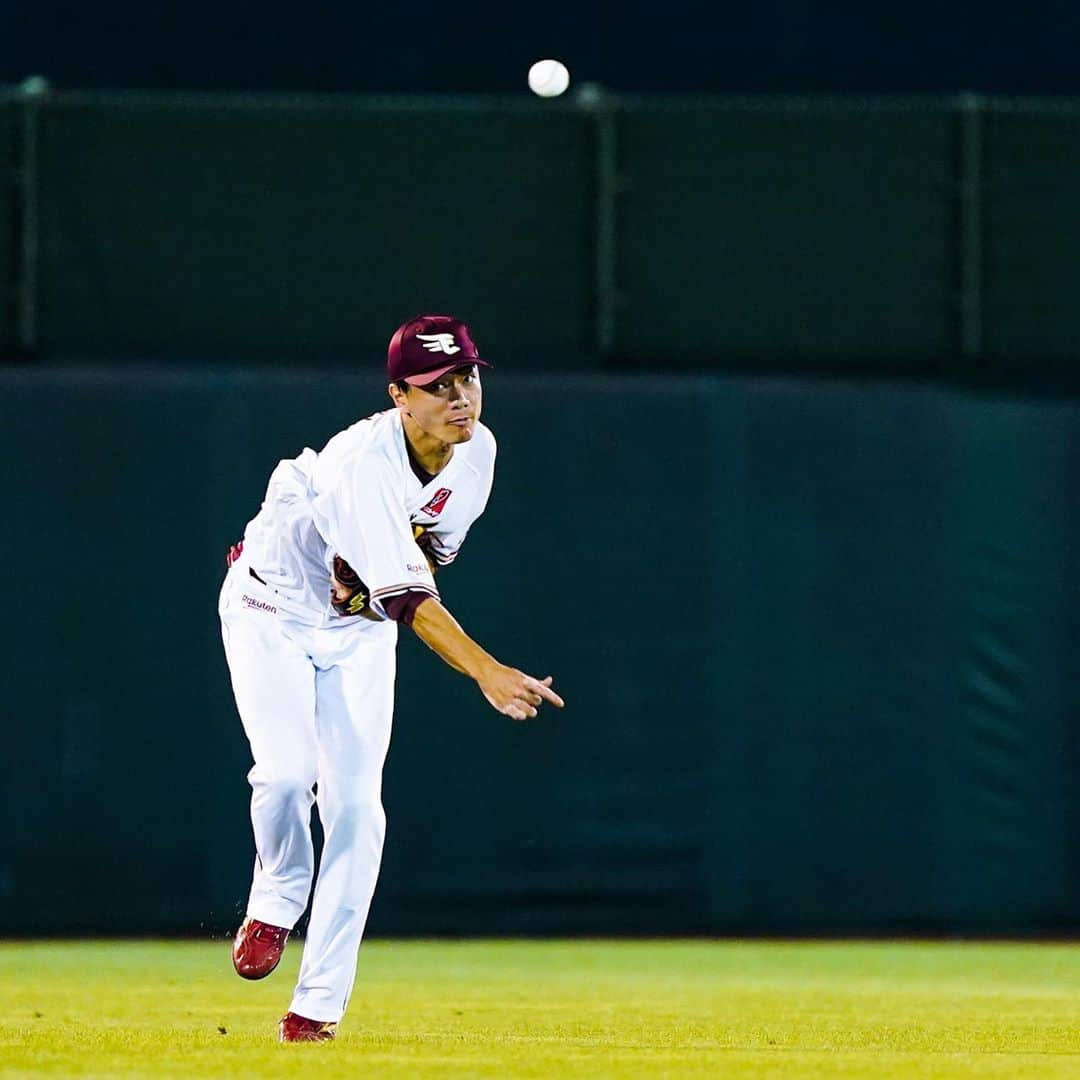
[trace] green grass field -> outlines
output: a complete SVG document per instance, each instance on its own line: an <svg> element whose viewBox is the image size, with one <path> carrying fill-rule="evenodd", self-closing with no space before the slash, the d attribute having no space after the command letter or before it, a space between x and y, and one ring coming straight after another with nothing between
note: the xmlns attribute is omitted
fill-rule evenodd
<svg viewBox="0 0 1080 1080"><path fill-rule="evenodd" d="M1080 1077L1080 946L989 944L665 942L374 942L363 946L359 981L336 1044L281 1046L275 1042L275 1022L287 1006L300 951L293 943L277 973L260 983L245 983L231 972L227 942L73 942L0 944L0 1076L327 1077L682 1077Z"/></svg>

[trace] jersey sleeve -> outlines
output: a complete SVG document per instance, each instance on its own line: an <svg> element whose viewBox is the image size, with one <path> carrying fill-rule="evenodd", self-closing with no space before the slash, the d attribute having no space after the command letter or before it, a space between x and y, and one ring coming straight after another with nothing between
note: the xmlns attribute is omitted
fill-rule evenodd
<svg viewBox="0 0 1080 1080"><path fill-rule="evenodd" d="M382 459L360 459L344 470L334 490L316 498L316 509L325 530L324 537L331 549L351 566L368 588L372 608L384 618L393 618L394 604L387 610L386 601L414 592L438 598L439 594L426 559L414 539L400 484L395 482L391 466Z"/></svg>

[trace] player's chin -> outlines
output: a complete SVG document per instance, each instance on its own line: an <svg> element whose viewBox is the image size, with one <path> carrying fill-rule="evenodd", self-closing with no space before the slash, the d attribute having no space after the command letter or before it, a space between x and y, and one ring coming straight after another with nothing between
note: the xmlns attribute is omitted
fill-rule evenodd
<svg viewBox="0 0 1080 1080"><path fill-rule="evenodd" d="M463 422L452 422L447 425L450 435L449 442L464 442L472 439L475 429L475 420L469 419Z"/></svg>

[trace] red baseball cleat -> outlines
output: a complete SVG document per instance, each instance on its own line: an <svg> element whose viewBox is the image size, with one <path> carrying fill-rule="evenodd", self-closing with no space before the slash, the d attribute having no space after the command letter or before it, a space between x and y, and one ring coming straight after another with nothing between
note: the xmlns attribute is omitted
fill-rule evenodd
<svg viewBox="0 0 1080 1080"><path fill-rule="evenodd" d="M232 953L234 968L241 977L251 980L263 979L276 968L280 960L290 931L286 928L280 927L248 917L238 930L234 940Z"/></svg>
<svg viewBox="0 0 1080 1080"><path fill-rule="evenodd" d="M333 1040L336 1035L334 1023L312 1020L288 1011L279 1023L279 1042L321 1042Z"/></svg>

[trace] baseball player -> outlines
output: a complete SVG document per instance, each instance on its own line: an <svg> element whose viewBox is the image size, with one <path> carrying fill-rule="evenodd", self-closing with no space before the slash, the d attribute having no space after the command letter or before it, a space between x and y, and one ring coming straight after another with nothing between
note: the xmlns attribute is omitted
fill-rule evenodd
<svg viewBox="0 0 1080 1080"><path fill-rule="evenodd" d="M444 662L473 679L494 709L518 721L535 716L542 702L564 706L549 677L540 680L497 661L466 634L440 601L434 571L453 562L473 522L484 510L492 485L496 445L491 432L481 422L481 360L466 324L451 316L427 315L402 324L389 343L387 369L392 408L359 421L333 437L319 454L309 448L273 470L261 509L230 554L219 606L224 644L237 706L255 761L248 775L252 790L251 812L257 855L246 916L232 946L235 970L248 980L266 977L279 962L288 934L306 908L314 875L310 816L317 799L325 840L297 988L278 1031L283 1042L330 1040L345 1010L356 972L357 956L380 864L385 827L380 778L390 736L398 624L409 626Z"/></svg>

